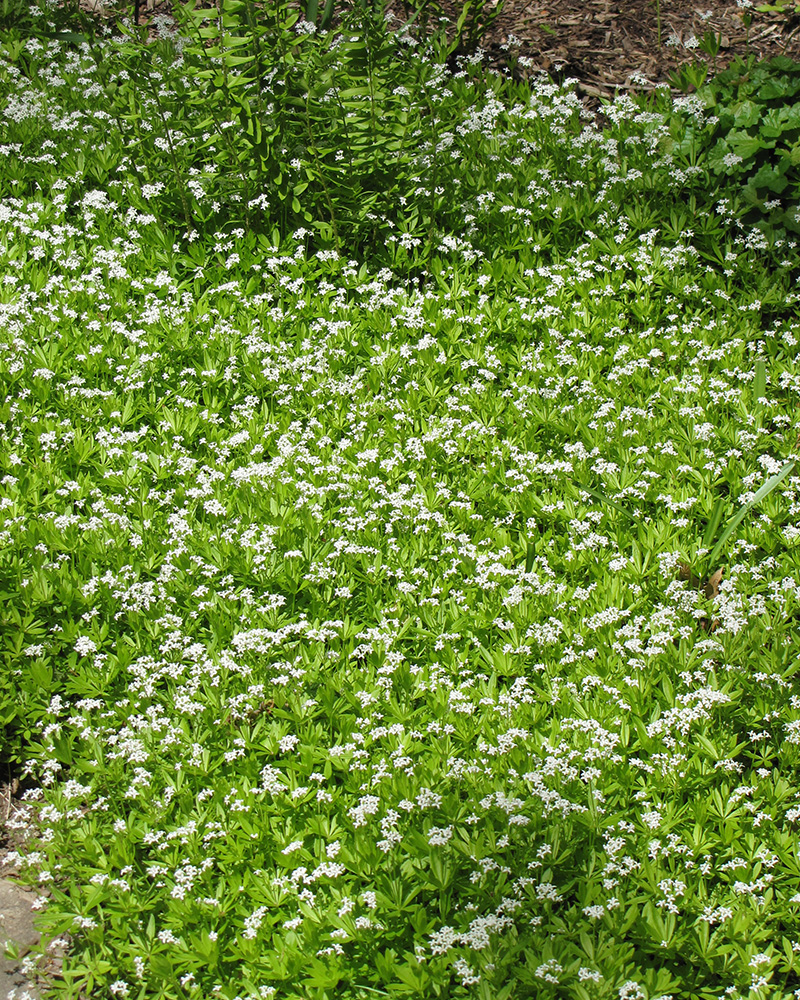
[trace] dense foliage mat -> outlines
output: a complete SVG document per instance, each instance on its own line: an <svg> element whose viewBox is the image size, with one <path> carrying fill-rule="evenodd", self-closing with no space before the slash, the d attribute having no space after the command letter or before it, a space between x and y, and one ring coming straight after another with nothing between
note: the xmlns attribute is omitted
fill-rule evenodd
<svg viewBox="0 0 800 1000"><path fill-rule="evenodd" d="M3 41L0 334L0 519L0 693L5 757L27 774L30 841L10 859L49 893L42 927L68 950L52 996L196 998L621 998L791 997L800 985L798 579L797 248L792 235L742 224L734 190L712 183L701 145L687 150L679 137L708 124L702 99L614 102L601 130L565 83L512 84L407 33L400 39L372 20L364 32L318 42L347 60L384 31L369 82L384 73L394 90L356 93L332 70L323 95L308 88L301 126L285 151L277 139L238 181L233 160L257 139L258 114L219 103L216 123L188 98L205 58L168 25L150 48L131 36ZM283 22L294 58L315 66L309 27ZM342 104L335 148L322 147L321 114ZM373 177L363 140L344 131L366 122L378 137ZM347 156L365 214L347 199ZM277 114L291 80L261 98Z"/></svg>

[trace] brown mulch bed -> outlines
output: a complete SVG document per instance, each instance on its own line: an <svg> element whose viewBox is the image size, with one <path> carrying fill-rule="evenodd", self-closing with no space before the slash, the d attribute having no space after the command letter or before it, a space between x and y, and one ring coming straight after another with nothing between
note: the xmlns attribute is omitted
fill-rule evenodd
<svg viewBox="0 0 800 1000"><path fill-rule="evenodd" d="M670 81L670 75L681 65L708 58L692 47L692 39L701 40L708 31L721 37L716 69L724 69L737 56L755 55L759 60L782 54L800 62L800 17L774 13L760 13L751 8L752 22L747 31L742 21L744 10L735 3L716 0L660 0L661 41L659 45L656 0L507 0L483 43L489 54L500 62L507 61L509 51L534 59L536 68L578 79L581 92L597 97L612 97L617 89L641 91ZM461 4L448 0L449 15L452 19ZM636 82L642 77L647 83Z"/></svg>

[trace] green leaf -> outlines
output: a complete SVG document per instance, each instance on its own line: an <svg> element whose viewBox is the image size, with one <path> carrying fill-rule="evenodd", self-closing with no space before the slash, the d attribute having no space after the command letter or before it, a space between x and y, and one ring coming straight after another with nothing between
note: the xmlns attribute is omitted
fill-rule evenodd
<svg viewBox="0 0 800 1000"><path fill-rule="evenodd" d="M782 99L795 93L797 88L786 76L780 77L774 76L770 76L761 87L758 96L761 101L767 101L780 98Z"/></svg>
<svg viewBox="0 0 800 1000"><path fill-rule="evenodd" d="M233 55L229 53L225 53L225 63L229 66L238 66L253 62L253 57L250 55Z"/></svg>
<svg viewBox="0 0 800 1000"><path fill-rule="evenodd" d="M711 544L719 527L726 504L726 500L720 496L716 501L703 538L703 547L706 548Z"/></svg>
<svg viewBox="0 0 800 1000"><path fill-rule="evenodd" d="M167 956L162 954L155 954L150 957L150 968L155 975L165 979L172 979L174 975L173 965Z"/></svg>
<svg viewBox="0 0 800 1000"><path fill-rule="evenodd" d="M535 545L530 539L527 543L525 563L525 572L530 573L534 564L535 556Z"/></svg>
<svg viewBox="0 0 800 1000"><path fill-rule="evenodd" d="M727 137L733 152L736 156L740 156L744 160L750 159L763 149L769 145L759 136L754 137L745 132L738 132L732 131Z"/></svg>
<svg viewBox="0 0 800 1000"><path fill-rule="evenodd" d="M53 680L53 672L51 667L44 663L40 662L34 662L31 666L30 671L31 677L36 685L49 691L51 685Z"/></svg>
<svg viewBox="0 0 800 1000"><path fill-rule="evenodd" d="M53 746L56 758L62 763L67 765L71 764L73 760L72 747L68 738L62 735L54 735L52 738L53 742Z"/></svg>
<svg viewBox="0 0 800 1000"><path fill-rule="evenodd" d="M330 26L333 14L334 6L334 0L327 0L323 13L323 14L320 24L320 28L324 31L328 30Z"/></svg>
<svg viewBox="0 0 800 1000"><path fill-rule="evenodd" d="M743 508L733 517L724 530L722 535L706 561L709 566L715 565L717 559L725 544L733 532L753 507L759 503L767 496L791 473L795 466L797 460L793 459L786 463L780 471L769 478Z"/></svg>
<svg viewBox="0 0 800 1000"><path fill-rule="evenodd" d="M622 513L632 521L636 522L641 521L627 509L608 497L600 491L580 483L575 482L577 488L588 493L604 503L613 507Z"/></svg>
<svg viewBox="0 0 800 1000"><path fill-rule="evenodd" d="M752 394L752 405L754 410L761 405L757 402L762 398L766 398L766 365L764 359L757 359L755 366Z"/></svg>
<svg viewBox="0 0 800 1000"><path fill-rule="evenodd" d="M763 188L780 195L789 183L785 175L788 165L788 157L784 160L779 160L776 168L772 163L766 163L748 180L748 186L754 189Z"/></svg>
<svg viewBox="0 0 800 1000"><path fill-rule="evenodd" d="M747 128L757 123L761 117L762 109L759 105L750 100L744 100L735 107L734 116L734 121L737 127L742 129Z"/></svg>

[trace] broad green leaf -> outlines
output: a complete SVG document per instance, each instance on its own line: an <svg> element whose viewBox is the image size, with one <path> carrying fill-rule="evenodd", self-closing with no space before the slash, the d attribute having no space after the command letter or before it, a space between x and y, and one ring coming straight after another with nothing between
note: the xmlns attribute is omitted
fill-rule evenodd
<svg viewBox="0 0 800 1000"><path fill-rule="evenodd" d="M728 141L734 154L741 157L744 160L748 160L757 154L762 149L769 145L759 136L753 137L744 132L731 132L728 137Z"/></svg>
<svg viewBox="0 0 800 1000"><path fill-rule="evenodd" d="M789 182L785 175L788 167L788 158L787 161L779 160L777 167L770 163L766 163L748 180L748 186L754 189L764 188L775 194L781 194L786 188Z"/></svg>
<svg viewBox="0 0 800 1000"><path fill-rule="evenodd" d="M761 117L762 109L758 104L750 100L746 100L735 106L734 117L734 121L737 127L741 129L747 128L757 123Z"/></svg>

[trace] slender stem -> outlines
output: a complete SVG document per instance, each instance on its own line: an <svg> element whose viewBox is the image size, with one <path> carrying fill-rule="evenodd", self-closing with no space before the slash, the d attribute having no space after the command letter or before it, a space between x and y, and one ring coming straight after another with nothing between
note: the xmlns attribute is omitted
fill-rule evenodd
<svg viewBox="0 0 800 1000"><path fill-rule="evenodd" d="M222 141L228 148L235 163L237 159L237 151L235 145L229 135L229 130L222 128L221 121L217 113L212 101L209 101L207 108L212 117L215 130ZM204 49L204 42L199 27L192 21L189 22L196 32L201 51ZM227 107L229 103L229 95L226 82L224 87Z"/></svg>
<svg viewBox="0 0 800 1000"><path fill-rule="evenodd" d="M192 229L192 218L186 194L186 190L173 143L168 121L163 111L157 89L153 83L151 76L147 73L147 79L156 104L159 116L164 126L168 147L170 159L178 184L187 232Z"/></svg>
<svg viewBox="0 0 800 1000"><path fill-rule="evenodd" d="M310 108L310 86L306 96L306 124L309 143L309 149L314 157L318 175L320 179L328 206L337 252L341 252L341 244L332 197L323 170L323 166L320 160L311 125Z"/></svg>
<svg viewBox="0 0 800 1000"><path fill-rule="evenodd" d="M334 87L335 99L340 112L342 122L344 131L346 145L346 149L351 172L353 171L353 163L349 128L347 123L347 119L345 111L341 101L338 87Z"/></svg>
<svg viewBox="0 0 800 1000"><path fill-rule="evenodd" d="M263 65L260 41L260 34L253 12L253 0L246 0L246 8L248 23L252 36L254 47L254 54L256 65L256 80L258 92L258 107L259 115L263 117Z"/></svg>
<svg viewBox="0 0 800 1000"><path fill-rule="evenodd" d="M217 0L218 11L219 11L218 17L219 37L220 59L222 66L224 83L226 92L228 92L228 81L227 64L225 60L224 43L223 0Z"/></svg>
<svg viewBox="0 0 800 1000"><path fill-rule="evenodd" d="M429 225L428 248L428 267L430 267L433 250L433 238L435 230L436 202L437 196L436 192L438 176L438 139L437 120L433 104L426 87L423 91L425 95L425 102L429 111L432 134L431 191L431 205Z"/></svg>
<svg viewBox="0 0 800 1000"><path fill-rule="evenodd" d="M363 34L367 55L368 81L370 96L371 119L373 131L373 142L377 134L377 121L375 101L373 62L373 50L371 44L371 32L372 26L371 19L364 8L362 24Z"/></svg>

